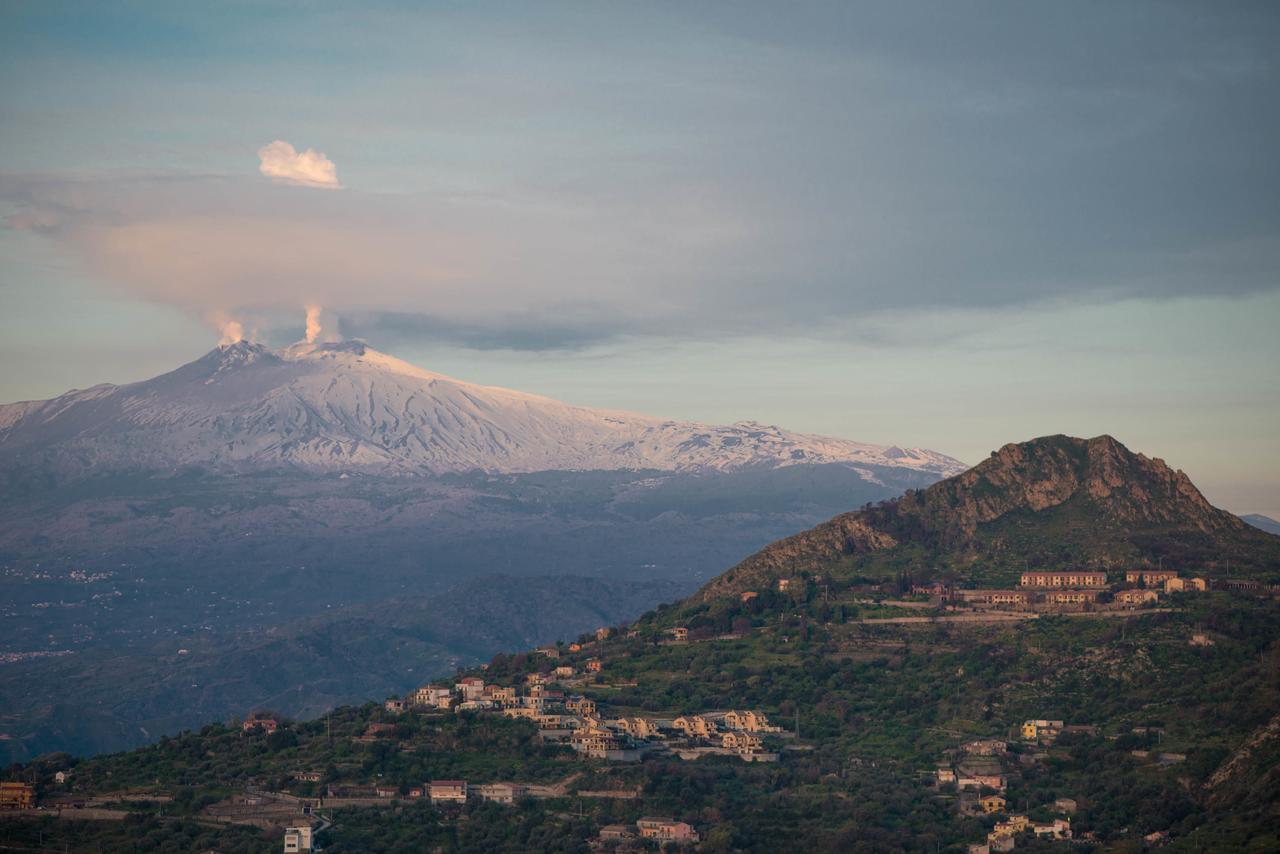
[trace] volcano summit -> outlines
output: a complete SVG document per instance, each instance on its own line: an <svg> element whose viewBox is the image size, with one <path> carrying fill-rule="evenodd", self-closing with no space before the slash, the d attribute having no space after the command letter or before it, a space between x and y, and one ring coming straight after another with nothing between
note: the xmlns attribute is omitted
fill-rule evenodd
<svg viewBox="0 0 1280 854"><path fill-rule="evenodd" d="M244 341L222 345L197 360L149 381L72 391L51 400L0 406L0 460L7 467L41 466L62 477L113 471L167 472L191 466L224 473L284 469L388 475L575 470L731 471L750 468L829 463L902 469L942 477L964 470L960 462L933 451L882 446L792 432L752 422L715 426L570 405L546 397L465 382L424 370L354 340L337 343L299 343L278 351Z"/></svg>

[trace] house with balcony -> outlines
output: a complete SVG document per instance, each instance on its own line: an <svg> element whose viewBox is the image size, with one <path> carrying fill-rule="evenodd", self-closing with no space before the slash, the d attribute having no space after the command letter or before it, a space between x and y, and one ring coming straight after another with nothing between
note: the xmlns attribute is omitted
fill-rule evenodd
<svg viewBox="0 0 1280 854"><path fill-rule="evenodd" d="M430 798L433 804L465 804L468 796L468 785L466 781L458 780L432 780L429 786Z"/></svg>

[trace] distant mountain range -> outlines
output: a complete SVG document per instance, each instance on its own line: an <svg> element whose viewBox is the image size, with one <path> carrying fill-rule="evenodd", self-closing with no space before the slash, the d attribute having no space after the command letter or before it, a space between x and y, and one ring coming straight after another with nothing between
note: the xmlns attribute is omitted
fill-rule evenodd
<svg viewBox="0 0 1280 854"><path fill-rule="evenodd" d="M944 476L965 469L959 461L933 451L876 445L793 432L752 422L715 426L570 405L546 397L469 383L426 371L355 341L327 344L299 344L277 351L244 341L222 346L168 374L130 385L100 385L47 400L0 406L0 466L51 473L64 478L127 471L168 472L191 466L223 473L289 469L314 473L359 473L375 475L440 474L476 471L507 473L558 470L651 470L683 472L830 463L896 468Z"/></svg>
<svg viewBox="0 0 1280 854"><path fill-rule="evenodd" d="M872 575L908 573L918 577L950 574L957 578L1009 583L1025 568L1119 568L1129 565L1155 565L1222 576L1235 574L1280 580L1280 540L1209 504L1184 473L1129 449L1108 435L1089 439L1054 436L1004 446L974 468L921 490L910 490L899 498L838 516L823 524L770 545L703 587L704 599L735 594L798 572L842 571Z"/></svg>
<svg viewBox="0 0 1280 854"><path fill-rule="evenodd" d="M1253 526L1269 533L1280 535L1280 522L1267 516L1259 514L1246 514L1239 517L1252 526Z"/></svg>

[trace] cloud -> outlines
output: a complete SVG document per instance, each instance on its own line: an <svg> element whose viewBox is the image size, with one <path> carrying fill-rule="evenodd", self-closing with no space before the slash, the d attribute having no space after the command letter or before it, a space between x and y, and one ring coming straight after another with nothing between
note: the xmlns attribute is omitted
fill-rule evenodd
<svg viewBox="0 0 1280 854"><path fill-rule="evenodd" d="M442 343L478 351L513 350L533 352L583 350L638 332L630 321L600 307L595 311L584 311L580 305L577 312L565 305L560 312L551 312L547 315L527 314L514 316L499 314L489 318L467 321L458 321L424 312L385 312L355 311L343 313L341 330L351 336L378 342L385 348L392 350L425 342Z"/></svg>
<svg viewBox="0 0 1280 854"><path fill-rule="evenodd" d="M9 162L61 172L55 178L0 178L0 209L28 240L52 240L60 257L79 257L93 280L203 316L219 309L268 335L277 314L300 336L304 306L319 305L344 326L355 315L376 344L378 334L442 336L476 347L581 348L618 336L782 335L842 325L897 339L899 318L1114 299L1244 294L1280 288L1279 111L1276 107L1275 15L1121 8L1101 16L1026 10L998 29L960 10L928 16L821 3L801 13L759 2L750 14L727 15L713 3L671 14L647 3L592 13L504 13L500 28L487 16L386 16L357 40L317 15L306 33L281 23L276 46L308 59L317 44L354 60L376 52L385 62L352 64L344 84L316 93L307 77L278 81L266 99L226 99L225 92L270 73L282 54L226 61L226 81L203 64L175 63L173 80L138 67L144 88L110 85L77 66L31 67L19 90L48 113L43 122L18 122ZM321 107L310 126L334 149L367 151L359 184L395 192L310 193L291 185L338 187L336 169L325 155L278 140L263 148L261 176L106 178L110 164L198 163L199 147L155 158L147 138L184 138L194 121L274 128L280 103ZM144 103L143 124L115 123L103 139L92 117ZM432 74L409 73L430 54ZM169 108L168 91L189 94Z"/></svg>
<svg viewBox="0 0 1280 854"><path fill-rule="evenodd" d="M513 187L506 194L300 194L285 186L248 179L174 176L91 180L0 176L0 199L14 209L9 224L40 236L81 261L91 276L134 297L183 308L195 316L233 319L271 336L276 328L298 337L305 307L324 306L320 336L341 331L378 342L436 339L475 349L577 350L627 336L711 338L738 335L875 334L879 324L961 307L974 312L1062 302L1248 293L1276 288L1280 240L1220 240L1211 235L1171 247L1154 240L1122 242L1084 222L1072 230L990 201L982 218L954 206L917 206L883 194L870 212L852 197L841 214L819 195L810 209L774 203L783 190L755 194L707 176L635 183L622 192L590 194L565 188Z"/></svg>
<svg viewBox="0 0 1280 854"><path fill-rule="evenodd" d="M320 188L339 188L335 164L322 153L309 148L299 153L289 142L276 140L258 150L261 175L283 183Z"/></svg>

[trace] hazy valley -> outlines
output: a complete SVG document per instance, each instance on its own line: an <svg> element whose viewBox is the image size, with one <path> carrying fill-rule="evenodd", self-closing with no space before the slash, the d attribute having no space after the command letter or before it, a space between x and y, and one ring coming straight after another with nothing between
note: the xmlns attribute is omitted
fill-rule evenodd
<svg viewBox="0 0 1280 854"><path fill-rule="evenodd" d="M503 390L486 390L428 374L360 346L324 348L289 361L260 347L230 345L152 382L72 393L51 403L7 406L0 436L0 564L5 623L0 755L22 759L53 748L90 752L142 744L168 732L269 703L290 714L306 714L383 691L405 690L416 677L482 659L501 649L551 640L624 619L687 593L762 545L856 505L929 484L959 464L940 455L789 434L776 428L706 428L643 418L605 450L592 445L597 428L620 429L613 417ZM388 404L419 393L451 412L461 399L471 417L448 419L435 408L412 425L387 421ZM591 462L614 470L509 472L513 453L564 463ZM447 465L461 469L486 460L491 470L433 471L446 458L404 451L419 429L431 432L430 448L458 449ZM288 396L293 427L227 412L272 410ZM252 446L256 452L224 456L223 449ZM628 468L646 460L671 468ZM518 607L542 595L539 608ZM355 399L343 390L360 383Z"/></svg>

